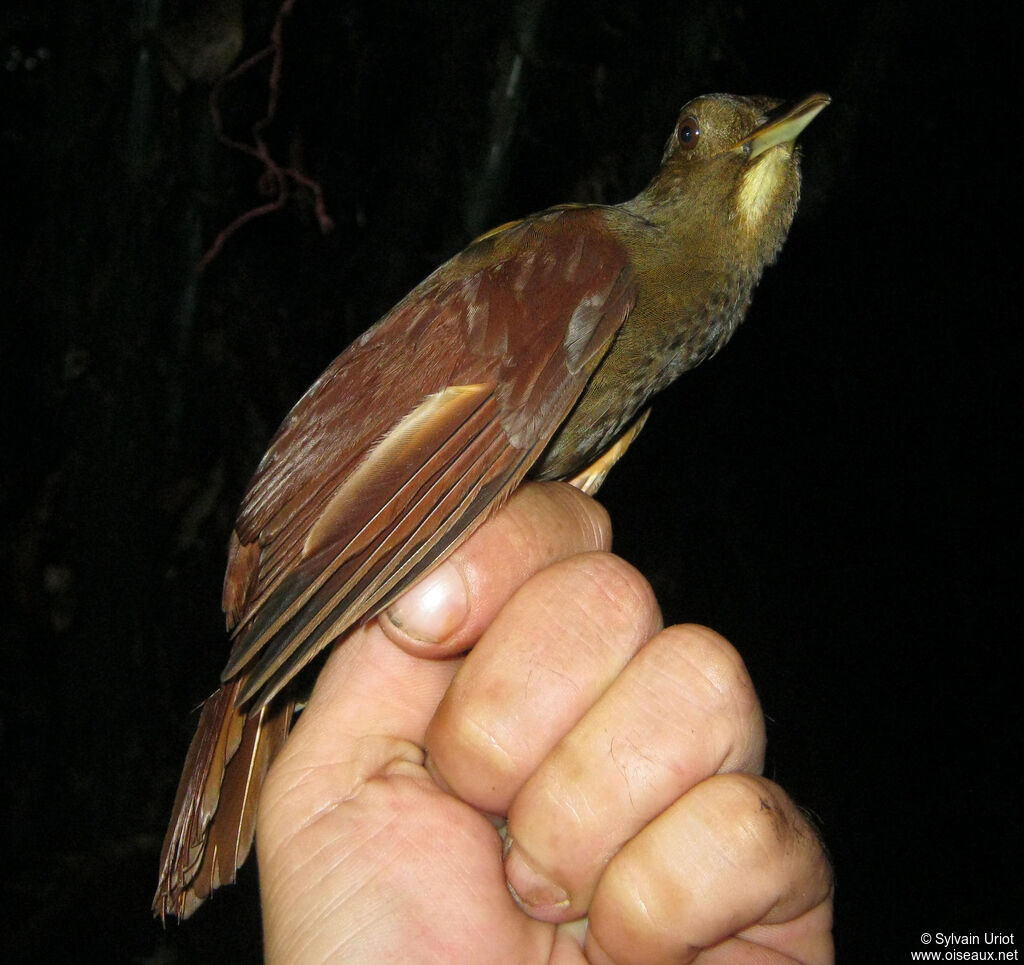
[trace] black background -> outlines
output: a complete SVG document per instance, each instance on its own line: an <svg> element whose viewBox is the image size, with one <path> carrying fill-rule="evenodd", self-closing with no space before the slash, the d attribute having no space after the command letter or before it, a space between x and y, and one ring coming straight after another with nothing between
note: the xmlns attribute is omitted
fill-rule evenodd
<svg viewBox="0 0 1024 965"><path fill-rule="evenodd" d="M1020 501L1013 460L1020 448L1017 225L1019 91L996 80L1007 25L984 20L981 5L669 3L534 1L496 3L299 0L284 25L280 105L265 135L275 157L319 182L335 230L320 232L310 191L296 187L280 210L240 227L201 277L197 258L234 217L269 200L257 188L262 165L213 137L207 83L170 84L169 51L200 50L225 22L245 25L244 59L267 44L278 3L83 3L23 1L0 13L4 236L2 552L5 662L0 688L3 961L250 962L259 960L258 908L252 868L185 926L164 931L149 918L157 855L196 704L211 688L227 651L218 604L226 541L241 493L274 428L306 386L345 344L480 229L560 200L623 200L649 179L682 102L709 89L790 97L827 89L834 103L804 134L804 199L779 264L767 272L747 320L727 350L663 395L646 430L601 493L616 526L616 548L652 580L669 621L702 621L725 633L744 653L769 718L769 773L816 817L836 863L839 961L906 962L925 931L1021 934L1021 717L1017 680ZM227 86L219 100L226 129L241 140L266 110L266 62ZM497 169L483 165L497 129L492 91L505 85L517 49L524 64Z"/></svg>

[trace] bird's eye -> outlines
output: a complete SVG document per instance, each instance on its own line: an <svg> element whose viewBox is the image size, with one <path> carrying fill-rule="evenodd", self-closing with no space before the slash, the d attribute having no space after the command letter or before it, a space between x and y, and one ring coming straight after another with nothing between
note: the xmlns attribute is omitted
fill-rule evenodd
<svg viewBox="0 0 1024 965"><path fill-rule="evenodd" d="M681 119L678 123L676 132L680 146L685 150L691 150L696 147L700 136L700 130L698 122L696 118L692 116L688 116Z"/></svg>

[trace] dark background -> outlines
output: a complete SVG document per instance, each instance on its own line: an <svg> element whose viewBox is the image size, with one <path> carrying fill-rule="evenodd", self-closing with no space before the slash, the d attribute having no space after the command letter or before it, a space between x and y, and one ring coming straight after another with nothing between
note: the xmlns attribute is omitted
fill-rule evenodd
<svg viewBox="0 0 1024 965"><path fill-rule="evenodd" d="M197 703L211 688L227 651L218 604L226 541L243 488L275 427L308 384L345 344L480 229L560 200L622 201L647 182L682 102L709 89L792 97L827 89L834 103L804 135L805 196L780 263L766 274L748 319L726 351L666 393L630 456L601 491L616 526L617 550L651 578L670 621L704 621L727 635L744 653L770 719L769 773L816 817L836 861L839 961L906 962L926 932L1021 932L1021 714L1017 680L1020 501L1013 454L1020 451L1018 260L1007 237L1019 182L1019 92L995 82L1006 25L983 20L976 5L722 3L299 0L284 23L277 114L264 131L272 155L320 184L334 230L321 232L313 192L291 180L281 208L238 228L201 276L194 264L235 217L280 196L260 192L261 162L216 140L209 109L211 84L268 43L279 2L12 2L0 14L0 146L3 175L3 471L0 477L5 667L0 683L2 961L258 962L260 938L252 868L185 926L162 930L149 913L159 847ZM218 101L226 131L249 144L272 85L268 59L223 88ZM509 101L491 95L508 87L517 53L523 66Z"/></svg>

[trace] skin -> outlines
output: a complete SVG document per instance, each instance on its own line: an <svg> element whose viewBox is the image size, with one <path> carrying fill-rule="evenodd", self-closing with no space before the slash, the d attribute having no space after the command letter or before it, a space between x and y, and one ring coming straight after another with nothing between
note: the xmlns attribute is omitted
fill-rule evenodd
<svg viewBox="0 0 1024 965"><path fill-rule="evenodd" d="M664 628L651 587L633 567L610 553L611 525L599 504L563 483L526 485L443 566L334 651L316 683L315 692L264 783L257 833L268 963L367 962L653 965L660 963L833 963L831 870L820 839L782 788L762 777L765 724L741 656L725 639L707 628L689 625ZM488 815L508 815L508 839L503 842Z"/></svg>

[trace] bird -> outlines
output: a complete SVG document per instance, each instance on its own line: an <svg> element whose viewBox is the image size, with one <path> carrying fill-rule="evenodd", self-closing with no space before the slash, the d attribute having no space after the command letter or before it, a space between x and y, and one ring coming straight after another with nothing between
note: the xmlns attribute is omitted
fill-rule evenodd
<svg viewBox="0 0 1024 965"><path fill-rule="evenodd" d="M831 100L818 92L788 106L771 97L712 94L691 99L681 110L652 181L637 196L618 205L563 204L492 229L438 268L332 362L287 415L251 479L230 538L222 603L232 647L217 689L204 703L183 770L161 856L153 913L185 919L218 887L233 881L252 846L260 785L294 720L297 676L318 654L376 615L445 558L498 509L524 479L565 480L592 494L644 425L650 398L724 345L742 321L764 268L775 261L793 221L802 183L796 138Z"/></svg>

